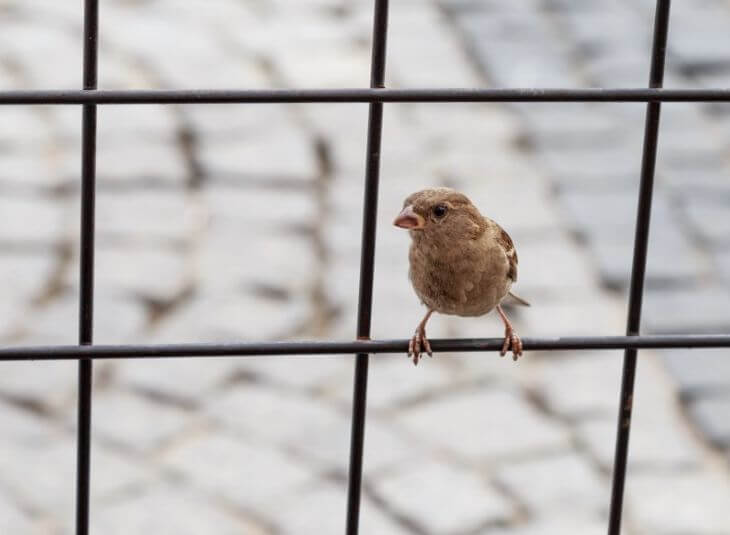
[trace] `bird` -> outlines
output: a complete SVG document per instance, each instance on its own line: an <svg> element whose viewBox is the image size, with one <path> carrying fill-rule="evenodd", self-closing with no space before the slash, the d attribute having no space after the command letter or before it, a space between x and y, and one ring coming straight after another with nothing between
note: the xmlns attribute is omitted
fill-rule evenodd
<svg viewBox="0 0 730 535"><path fill-rule="evenodd" d="M529 306L528 302L511 292L511 287L517 280L518 257L513 241L501 226L481 213L465 194L450 188L436 187L415 192L406 198L401 211L394 221L395 226L408 230L411 238L409 253L409 277L415 293L428 310L417 326L408 348L408 355L416 366L424 352L432 357L432 349L426 334L426 324L433 313L470 317L483 316L495 308L505 326L504 340L500 353L501 357L511 350L515 362L522 354L524 345L500 304L509 295L521 305Z"/></svg>

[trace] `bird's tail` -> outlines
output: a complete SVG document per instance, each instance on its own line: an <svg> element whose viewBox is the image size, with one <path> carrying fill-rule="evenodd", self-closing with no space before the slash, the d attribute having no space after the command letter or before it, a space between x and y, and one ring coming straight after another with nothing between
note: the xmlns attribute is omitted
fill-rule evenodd
<svg viewBox="0 0 730 535"><path fill-rule="evenodd" d="M530 306L531 306L529 302L522 298L517 295L511 291L507 292L515 301L521 305L529 307Z"/></svg>

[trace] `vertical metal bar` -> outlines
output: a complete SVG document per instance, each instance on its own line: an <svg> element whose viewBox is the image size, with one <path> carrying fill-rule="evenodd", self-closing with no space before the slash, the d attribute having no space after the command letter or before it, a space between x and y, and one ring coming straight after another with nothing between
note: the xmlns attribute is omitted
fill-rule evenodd
<svg viewBox="0 0 730 535"><path fill-rule="evenodd" d="M649 236L650 218L658 140L661 104L657 102L649 102L647 106L639 195L637 213L626 334L631 335L638 335L640 330L642 304ZM627 463L637 357L637 349L626 349L624 357L621 391L617 423L617 432L608 531L608 535L619 535L621 531L621 522ZM649 84L650 88L660 88L663 84L670 6L670 0L658 0L655 15L651 67Z"/></svg>
<svg viewBox="0 0 730 535"><path fill-rule="evenodd" d="M94 246L95 208L96 130L96 105L84 105L82 112L81 210L79 324L79 345L89 345L93 343ZM84 358L79 361L78 369L77 458L76 504L76 535L87 535L89 523L91 412L92 392L92 359ZM98 41L98 0L84 0L83 86L85 90L97 89Z"/></svg>
<svg viewBox="0 0 730 535"><path fill-rule="evenodd" d="M358 339L370 339L374 270L376 227L382 131L383 103L370 103L369 110L362 233L357 335ZM348 484L346 535L357 535L359 530L359 516L361 496L362 473L369 356L365 354L357 354L354 377L352 419ZM370 86L375 89L384 87L388 13L388 0L375 0L374 12Z"/></svg>

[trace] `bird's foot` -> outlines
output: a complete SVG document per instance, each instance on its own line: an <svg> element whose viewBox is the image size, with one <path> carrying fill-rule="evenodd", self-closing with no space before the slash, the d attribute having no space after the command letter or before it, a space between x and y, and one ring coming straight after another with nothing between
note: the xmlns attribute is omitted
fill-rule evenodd
<svg viewBox="0 0 730 535"><path fill-rule="evenodd" d="M427 353L432 358L432 350L429 342L426 336L425 328L417 328L409 343L408 357L412 357L414 365L417 365L423 352Z"/></svg>
<svg viewBox="0 0 730 535"><path fill-rule="evenodd" d="M522 341L515 331L510 327L505 328L505 339L499 355L503 357L510 350L513 354L513 360L516 361L522 355L523 347Z"/></svg>

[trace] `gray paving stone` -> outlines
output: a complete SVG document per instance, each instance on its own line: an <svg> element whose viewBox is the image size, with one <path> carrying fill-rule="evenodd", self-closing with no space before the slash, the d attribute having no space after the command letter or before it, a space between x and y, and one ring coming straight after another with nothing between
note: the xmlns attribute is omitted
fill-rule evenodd
<svg viewBox="0 0 730 535"><path fill-rule="evenodd" d="M730 250L725 251L716 251L713 257L714 262L716 267L719 271L721 277L726 283L730 284Z"/></svg>
<svg viewBox="0 0 730 535"><path fill-rule="evenodd" d="M429 401L402 412L398 420L404 428L427 443L453 452L461 456L475 460L502 458L518 458L523 455L562 450L568 446L567 434L562 427L539 413L513 392L493 390L457 393L450 396Z"/></svg>
<svg viewBox="0 0 730 535"><path fill-rule="evenodd" d="M255 135L259 131L269 128L273 125L282 125L289 124L293 118L291 108L276 106L247 106L241 107L198 105L191 105L186 108L186 116L201 139L208 140L212 142L223 141L229 142L233 138Z"/></svg>
<svg viewBox="0 0 730 535"><path fill-rule="evenodd" d="M726 349L678 349L663 351L661 354L680 391L687 396L692 397L721 392L730 391L730 352Z"/></svg>
<svg viewBox="0 0 730 535"><path fill-rule="evenodd" d="M237 139L235 143L215 143L203 142L200 147L200 158L206 172L214 178L218 176L243 176L276 181L279 176L292 180L300 180L304 183L311 180L317 173L316 155L313 147L305 135L292 125L277 125L273 130L268 129Z"/></svg>
<svg viewBox="0 0 730 535"><path fill-rule="evenodd" d="M100 190L97 194L97 212L96 227L98 244L121 243L158 246L162 244L180 241L196 234L202 223L202 214L198 206L181 191L173 192L149 189L142 192L136 191L122 193L115 191ZM71 236L78 236L80 222L74 217L70 224L69 232ZM79 209L77 198L71 211L76 214ZM135 217L130 217L130 210L134 210Z"/></svg>
<svg viewBox="0 0 730 535"><path fill-rule="evenodd" d="M571 147L544 148L538 152L538 159L545 168L552 180L558 184L566 186L572 186L578 189L588 189L592 186L610 186L612 190L622 187L626 187L638 182L640 163L640 146L637 142L635 145L623 144L618 146L601 144L590 147L579 147L577 151ZM598 196L591 194L598 201L610 202L612 196ZM620 219L622 212L616 212L616 219Z"/></svg>
<svg viewBox="0 0 730 535"><path fill-rule="evenodd" d="M40 293L52 274L57 261L56 257L50 250L29 254L15 254L8 252L0 252L0 280L4 281L3 299L8 301L16 300L22 303L27 303ZM22 320L17 311L14 320Z"/></svg>
<svg viewBox="0 0 730 535"><path fill-rule="evenodd" d="M192 493L188 490L165 485L158 485L109 504L104 504L92 511L91 520L91 529L96 532L113 535L118 534L139 533L147 531L168 535L195 535L206 532L213 528L218 535L264 535L267 531L253 522L248 521L203 497Z"/></svg>
<svg viewBox="0 0 730 535"><path fill-rule="evenodd" d="M304 533L320 533L324 535L333 535L341 533L345 526L346 510L346 488L327 482L314 484L296 492L283 496L274 502L267 503L262 508L263 513L279 531L277 533L296 535ZM360 533L383 533L397 535L411 532L398 524L370 502L366 494L360 504Z"/></svg>
<svg viewBox="0 0 730 535"><path fill-rule="evenodd" d="M55 516L61 524L70 526L73 520L74 502L75 498L74 487L76 468L76 442L70 435L43 443L27 444L22 447L4 442L0 447L0 480L4 486L20 504L26 507ZM144 484L149 478L149 474L139 466L120 456L107 450L95 443L92 447L91 493L93 510L98 502L119 492L124 492Z"/></svg>
<svg viewBox="0 0 730 535"><path fill-rule="evenodd" d="M39 146L52 142L52 134L44 120L42 112L37 108L17 106L4 106L0 113L0 117L4 126L0 133L0 148L16 149L21 147L36 151ZM4 76L1 83L9 82L10 76ZM10 156L6 152L5 156Z"/></svg>
<svg viewBox="0 0 730 535"><path fill-rule="evenodd" d="M638 188L623 188L618 190L597 192L573 189L560 192L559 201L563 208L566 222L574 232L591 240L606 239L613 241L631 241L634 232L637 206ZM670 198L660 194L654 196L652 206L652 229L656 229L651 239L672 232L676 232L679 227L671 207Z"/></svg>
<svg viewBox="0 0 730 535"><path fill-rule="evenodd" d="M191 425L194 417L180 409L158 403L140 396L120 391L109 391L94 395L93 433L100 438L132 450L147 452L161 447L183 434L186 428Z"/></svg>
<svg viewBox="0 0 730 535"><path fill-rule="evenodd" d="M126 143L106 142L105 138L100 136L99 141L99 149L97 153L97 174L99 182L101 188L108 183L122 184L134 181L144 181L163 184L173 187L177 186L182 187L190 172L186 165L182 148L173 142L148 141L140 143L137 137L132 141ZM77 177L80 171L80 163L71 160L66 170L67 176Z"/></svg>
<svg viewBox="0 0 730 535"><path fill-rule="evenodd" d="M548 293L557 295L584 291L595 287L596 277L585 260L583 252L579 246L560 234L554 237L532 241L523 240L518 246L519 262L518 283L515 287L515 292L521 292L526 295L532 294L536 295Z"/></svg>
<svg viewBox="0 0 730 535"><path fill-rule="evenodd" d="M724 157L727 147L727 141L723 135L714 133L715 125L708 123L708 118L698 105L690 106L668 107L662 110L661 122L660 145L658 159L667 165L684 166L700 168L712 165L718 162L724 162ZM690 80L680 79L677 84L665 83L669 87L676 86L680 84L684 87L694 87Z"/></svg>
<svg viewBox="0 0 730 535"><path fill-rule="evenodd" d="M585 73L594 86L605 87L642 87L646 85L649 69L649 53L650 45L647 45L644 50L636 51L629 47L625 50L618 50L608 51L603 54L598 53L596 57L592 57L589 63L585 64Z"/></svg>
<svg viewBox="0 0 730 535"><path fill-rule="evenodd" d="M632 476L627 486L628 503L633 525L639 533L691 533L700 535L707 534L723 533L730 524L730 512L727 507L730 500L730 486L726 474L715 471L700 471L660 473L638 473Z"/></svg>
<svg viewBox="0 0 730 535"><path fill-rule="evenodd" d="M255 384L237 385L206 403L206 411L210 417L221 421L229 428L241 430L250 435L257 435L275 444L281 445L295 442L310 429L314 427L340 424L344 425L347 419L339 411L305 395L285 392L273 388Z"/></svg>
<svg viewBox="0 0 730 535"><path fill-rule="evenodd" d="M122 162L120 155L139 157L151 169L159 173L180 165L179 161L180 155L176 156L167 152L172 161L161 161L154 163L150 156L156 152L159 154L164 149L173 149L168 145L175 142L175 131L178 126L175 112L169 106L103 106L98 108L97 124L100 154L104 154L107 159L106 163L97 158L97 165L103 165L110 171L114 170L110 164L113 158L115 162L126 166L140 165L134 161ZM117 69L107 69L107 73L112 74ZM108 80L104 80L104 85L108 84ZM103 150L109 146L109 151ZM73 110L78 114L80 110Z"/></svg>
<svg viewBox="0 0 730 535"><path fill-rule="evenodd" d="M694 199L691 198L686 201L684 211L694 232L704 241L711 244L719 244L730 245L730 210L726 201L720 200L719 201Z"/></svg>
<svg viewBox="0 0 730 535"><path fill-rule="evenodd" d="M557 150L558 148L573 149L577 147L589 148L596 145L614 144L630 132L633 123L627 124L606 108L595 103L557 103L548 107L534 108L525 108L523 114L525 125L538 149ZM625 107L625 104L617 104L616 107ZM590 168L587 173L594 172Z"/></svg>
<svg viewBox="0 0 730 535"><path fill-rule="evenodd" d="M191 283L192 274L184 256L176 252L159 249L140 249L98 248L95 257L95 287L111 294L121 294L127 297L143 297L160 301L171 300L185 290L187 284Z"/></svg>
<svg viewBox="0 0 730 535"><path fill-rule="evenodd" d="M649 246L645 278L647 286L662 287L692 283L706 275L707 269L701 252L689 237L680 233L676 226L664 227L660 225L651 225ZM590 242L590 249L594 256L602 283L608 288L624 290L629 287L634 249L633 237L623 236L609 237L597 236Z"/></svg>
<svg viewBox="0 0 730 535"><path fill-rule="evenodd" d="M592 63L596 57L604 53L610 53L619 50L627 49L637 52L646 52L650 44L650 35L647 27L643 25L628 6L618 3L608 4L595 8L583 9L579 2L568 1L560 9L555 11L554 15L568 31L563 36L567 36L578 47L588 51L585 55L584 61ZM616 38L618 28L621 28L621 39ZM646 54L646 71L648 73L648 55ZM552 4L561 4L559 0Z"/></svg>
<svg viewBox="0 0 730 535"><path fill-rule="evenodd" d="M532 336L551 336L580 335L593 336L601 334L614 335L618 332L623 330L625 321L624 311L614 302L605 299L605 294L593 291L573 295L568 299L543 302L532 298L533 306L529 308L520 308L518 313L520 317L518 321L520 332L528 333ZM498 318L494 318L495 336L502 336Z"/></svg>
<svg viewBox="0 0 730 535"><path fill-rule="evenodd" d="M515 513L514 506L503 496L498 493L485 479L474 472L454 467L448 464L431 459L423 459L416 463L405 464L395 471L375 482L375 489L398 513L403 515L422 530L429 533L451 533L476 531L494 523L506 523Z"/></svg>
<svg viewBox="0 0 730 535"><path fill-rule="evenodd" d="M394 6L389 19L389 63L393 72L398 72L398 84L407 87L440 87L445 79L450 80L454 87L473 87L479 84L478 78L460 49L459 36L450 30L437 6L425 4L424 9L414 10L404 6L400 8Z"/></svg>
<svg viewBox="0 0 730 535"><path fill-rule="evenodd" d="M60 239L63 226L63 211L57 202L51 199L45 198L11 197L4 195L0 198L0 211L3 215L3 224L0 230L0 243L23 245L31 244L49 246Z"/></svg>
<svg viewBox="0 0 730 535"><path fill-rule="evenodd" d="M346 470L348 461L350 417L349 411L338 410L315 398L283 392L277 389L254 385L242 385L211 401L206 408L209 417L223 422L229 429L242 431L249 436L257 436L269 443L298 452L328 468L333 467ZM414 446L397 436L390 427L372 419L367 422L366 432L368 436L365 446L365 467L366 473L382 470L410 456Z"/></svg>
<svg viewBox="0 0 730 535"><path fill-rule="evenodd" d="M240 229L283 228L299 226L304 227L312 224L318 217L317 209L315 201L310 193L284 189L280 191L264 189L253 189L214 184L200 193L207 208L212 229L222 229L231 228Z"/></svg>
<svg viewBox="0 0 730 535"><path fill-rule="evenodd" d="M546 358L533 363L535 369L528 381L539 393L551 411L570 419L590 418L600 414L614 416L617 405L617 395L621 375L622 359L619 352L608 352L586 351L572 355L559 355L551 354Z"/></svg>
<svg viewBox="0 0 730 535"><path fill-rule="evenodd" d="M147 338L157 343L200 342L216 342L250 340L265 340L282 339L294 331L297 326L304 324L310 313L310 305L303 299L283 301L248 295L240 291L224 297L204 296L182 306L166 317Z"/></svg>
<svg viewBox="0 0 730 535"><path fill-rule="evenodd" d="M36 405L52 412L58 412L69 406L73 405L76 397L76 387L77 363L70 361L44 361L27 362L15 361L2 363L0 378L0 392L5 395L17 401L29 403Z"/></svg>
<svg viewBox="0 0 730 535"><path fill-rule="evenodd" d="M311 241L292 233L288 234L269 232L264 228L253 228L243 235L245 227L223 227L220 222L214 222L197 252L197 282L203 300L235 297L241 292L252 291L263 295L274 294L275 305L297 305L296 301L308 296L318 268L318 260Z"/></svg>
<svg viewBox="0 0 730 535"><path fill-rule="evenodd" d="M304 358L300 356L262 357L247 358L236 363L237 370L245 374L255 376L263 382L300 390L323 392L339 391L343 381L352 376L353 366L353 361L340 355L333 356L329 355Z"/></svg>
<svg viewBox="0 0 730 535"><path fill-rule="evenodd" d="M35 88L47 87L62 88L78 88L82 63L82 41L80 36L68 31L64 28L49 24L39 16L3 21L3 48L10 57L22 59L22 71L25 83Z"/></svg>
<svg viewBox="0 0 730 535"><path fill-rule="evenodd" d="M605 507L609 491L605 482L587 460L574 453L504 465L498 468L496 474L497 480L509 490L511 496L517 497L527 508L528 514L546 517L572 516L589 518L598 517Z"/></svg>
<svg viewBox="0 0 730 535"><path fill-rule="evenodd" d="M680 6L676 13L677 21L673 27L673 37L670 50L680 65L686 69L694 69L699 70L705 68L710 69L718 65L727 67L728 63L727 55L722 52L730 46L730 39L723 29L723 20L728 17L726 6L705 6L700 10L692 9L687 6ZM700 32L696 31L701 28Z"/></svg>
<svg viewBox="0 0 730 535"><path fill-rule="evenodd" d="M500 86L509 87L556 87L574 79L574 72L568 60L565 46L550 35L549 29L537 13L529 11L498 16L492 13L470 13L458 14L456 21L460 27L474 43L472 49L483 70L496 80Z"/></svg>
<svg viewBox="0 0 730 535"><path fill-rule="evenodd" d="M637 468L644 467L661 467L694 466L700 457L700 452L695 444L685 431L681 431L681 422L674 416L669 420L662 416L659 421L651 421L637 401L637 409L633 422L631 436L631 448L629 456L629 466ZM602 420L596 419L588 420L578 426L576 432L578 437L598 463L607 471L613 467L616 430L616 422L614 417Z"/></svg>
<svg viewBox="0 0 730 535"><path fill-rule="evenodd" d="M525 526L521 526L512 528L501 528L490 532L490 534L499 535L562 535L566 533L579 533L587 535L600 535L605 533L607 524L605 519L587 518L579 518L573 514L567 514L560 517L543 519L536 519Z"/></svg>
<svg viewBox="0 0 730 535"><path fill-rule="evenodd" d="M76 344L78 340L78 297L72 292L67 292L60 299L53 301L47 306L37 312L27 326L22 343L43 344ZM145 311L140 304L98 293L95 300L94 335L94 343L129 343L133 335L141 331L145 321Z"/></svg>
<svg viewBox="0 0 730 535"><path fill-rule="evenodd" d="M4 432L5 441L8 445L19 446L23 447L27 445L33 446L47 442L57 440L62 436L56 423L41 417L33 412L24 410L9 404L4 403L0 405L0 424ZM8 363L2 363L4 367Z"/></svg>
<svg viewBox="0 0 730 535"><path fill-rule="evenodd" d="M41 150L27 150L2 153L0 160L0 190L11 191L21 191L25 192L40 188L47 188L58 186L61 182L61 174L54 167L49 159L42 157Z"/></svg>
<svg viewBox="0 0 730 535"><path fill-rule="evenodd" d="M181 358L179 359L159 359L125 360L116 363L114 375L116 381L121 385L135 390L189 403L200 402L204 397L213 393L228 379L234 375L237 366L234 360L230 358Z"/></svg>
<svg viewBox="0 0 730 535"><path fill-rule="evenodd" d="M643 324L648 331L659 333L714 333L726 332L730 323L730 289L722 286L696 288L686 288L658 290L647 289L644 299L643 308Z"/></svg>
<svg viewBox="0 0 730 535"><path fill-rule="evenodd" d="M730 448L730 420L728 416L730 409L730 388L727 388L725 397L705 397L691 401L688 405L688 410L694 422L699 428L703 435L708 438L710 442L719 447Z"/></svg>
<svg viewBox="0 0 730 535"><path fill-rule="evenodd" d="M31 521L4 493L0 493L0 529L4 533L32 533L32 525Z"/></svg>
<svg viewBox="0 0 730 535"><path fill-rule="evenodd" d="M398 412L403 404L421 398L428 397L430 393L447 391L455 383L449 373L449 364L444 361L450 357L439 358L438 355L417 368L413 367L405 354L393 357L387 356L377 357L371 360L369 370L368 406L376 410ZM351 373L340 377L339 383L335 392L338 398L349 403L352 395ZM410 336L418 319L414 313L411 328L400 335L402 337ZM433 329L433 335L437 334L439 330Z"/></svg>
<svg viewBox="0 0 730 535"><path fill-rule="evenodd" d="M224 433L219 432L211 434L202 434L191 438L168 452L162 460L164 465L182 475L196 487L239 507L248 508L267 503L312 481L314 476L305 464L295 462L272 448L242 440L235 440Z"/></svg>
<svg viewBox="0 0 730 535"><path fill-rule="evenodd" d="M730 194L730 185L727 180L727 171L721 163L706 166L692 165L686 166L659 162L658 167L657 185L668 190L682 198L686 195L717 200L721 196L726 196Z"/></svg>

